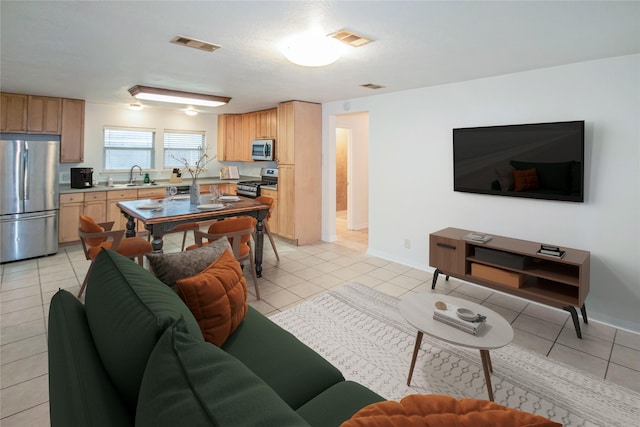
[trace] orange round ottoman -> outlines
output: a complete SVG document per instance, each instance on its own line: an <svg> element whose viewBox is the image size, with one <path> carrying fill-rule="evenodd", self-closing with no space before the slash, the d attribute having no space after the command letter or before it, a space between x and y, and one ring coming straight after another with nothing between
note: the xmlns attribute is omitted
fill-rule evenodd
<svg viewBox="0 0 640 427"><path fill-rule="evenodd" d="M562 425L540 416L503 406L490 401L470 398L456 399L450 396L440 395L409 395L399 402L393 401L388 401L376 403L366 406L353 415L351 419L341 424L341 427L495 427L562 427Z"/></svg>

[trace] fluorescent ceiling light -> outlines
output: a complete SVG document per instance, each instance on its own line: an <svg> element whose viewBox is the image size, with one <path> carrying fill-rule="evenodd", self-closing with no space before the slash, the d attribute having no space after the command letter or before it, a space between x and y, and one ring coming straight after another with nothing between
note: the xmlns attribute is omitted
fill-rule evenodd
<svg viewBox="0 0 640 427"><path fill-rule="evenodd" d="M326 66L333 63L339 59L344 52L344 45L337 40L316 31L310 31L308 32L294 36L282 42L279 47L284 56L291 62L298 65L312 67Z"/></svg>
<svg viewBox="0 0 640 427"><path fill-rule="evenodd" d="M138 99L142 99L146 100L173 103L197 105L202 106L215 107L227 104L232 98L213 95L203 94L158 88L136 85L129 89L130 94Z"/></svg>

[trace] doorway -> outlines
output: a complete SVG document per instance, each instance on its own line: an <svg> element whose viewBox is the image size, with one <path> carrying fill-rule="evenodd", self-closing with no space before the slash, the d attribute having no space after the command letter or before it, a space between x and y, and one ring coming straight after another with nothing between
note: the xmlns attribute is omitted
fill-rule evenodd
<svg viewBox="0 0 640 427"><path fill-rule="evenodd" d="M335 139L336 143L335 152L335 229L337 240L351 242L368 247L368 113L355 113L336 116Z"/></svg>

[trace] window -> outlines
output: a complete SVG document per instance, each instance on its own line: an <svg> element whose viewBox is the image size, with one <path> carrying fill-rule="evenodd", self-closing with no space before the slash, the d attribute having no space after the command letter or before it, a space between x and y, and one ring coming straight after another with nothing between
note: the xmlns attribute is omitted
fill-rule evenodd
<svg viewBox="0 0 640 427"><path fill-rule="evenodd" d="M153 130L141 129L119 128L104 128L104 170L128 170L134 165L138 165L143 169L152 169L154 166L154 139L155 133Z"/></svg>
<svg viewBox="0 0 640 427"><path fill-rule="evenodd" d="M184 167L184 162L180 160L185 158L189 165L194 165L201 158L204 153L205 147L205 133L201 131L188 132L190 131L177 131L165 130L164 135L164 153L163 158L164 168Z"/></svg>

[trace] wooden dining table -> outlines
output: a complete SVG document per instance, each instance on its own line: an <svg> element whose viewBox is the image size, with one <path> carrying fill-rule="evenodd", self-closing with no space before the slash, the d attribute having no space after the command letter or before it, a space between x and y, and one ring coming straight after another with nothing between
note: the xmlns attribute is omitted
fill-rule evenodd
<svg viewBox="0 0 640 427"><path fill-rule="evenodd" d="M262 267L264 232L263 221L267 217L270 207L253 199L239 196L237 201L214 200L211 194L201 195L199 204L192 204L188 197L176 196L162 200L140 199L141 200L123 201L116 204L127 219L126 230L126 237L132 237L136 235L136 220L141 222L152 237L152 247L154 253L161 253L163 249L163 236L180 224L216 220L229 217L244 216L251 216L257 219L255 238L255 263L257 276L261 277Z"/></svg>

